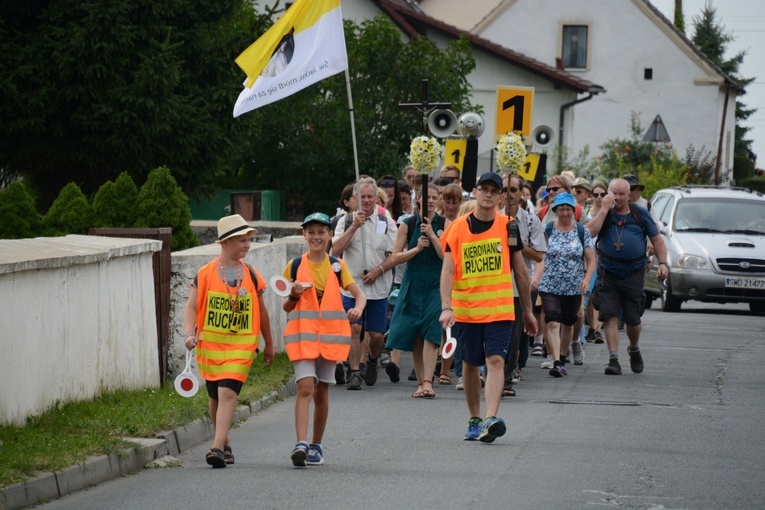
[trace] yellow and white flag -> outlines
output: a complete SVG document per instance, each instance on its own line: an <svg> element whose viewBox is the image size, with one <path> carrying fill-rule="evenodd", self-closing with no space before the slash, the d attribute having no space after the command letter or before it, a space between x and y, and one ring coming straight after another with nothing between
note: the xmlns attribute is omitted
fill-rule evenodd
<svg viewBox="0 0 765 510"><path fill-rule="evenodd" d="M348 69L340 0L297 0L275 24L237 58L236 62L247 74L243 90L237 99L234 110L234 117L282 99L326 78Z"/></svg>

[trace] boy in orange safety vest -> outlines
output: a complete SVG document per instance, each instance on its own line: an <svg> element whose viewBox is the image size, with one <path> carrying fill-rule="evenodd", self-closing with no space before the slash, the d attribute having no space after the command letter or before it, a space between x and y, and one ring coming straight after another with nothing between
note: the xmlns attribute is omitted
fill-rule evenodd
<svg viewBox="0 0 765 510"><path fill-rule="evenodd" d="M366 297L355 282L344 261L328 255L326 250L332 235L330 228L331 220L325 213L315 213L306 217L302 225L304 237L309 247L309 252L289 262L284 271L284 277L292 280L291 293L284 298L283 310L289 314L284 334L286 352L293 363L298 387L295 408L295 422L297 443L290 457L294 466L319 465L324 463L322 440L329 412L328 391L329 383L334 383L336 362L347 360L350 351L351 331L350 323L360 318L366 305ZM344 312L340 290L341 286L352 294L355 300L355 307ZM307 443L310 401L314 400L313 443Z"/></svg>
<svg viewBox="0 0 765 510"><path fill-rule="evenodd" d="M246 379L262 336L265 341L264 362L269 367L274 355L269 316L261 295L265 290L265 283L258 271L242 261L250 249L252 235L258 233L239 214L220 218L217 228L221 254L200 269L192 282L188 301L184 311L185 347L190 350L196 347L196 354L199 371L205 381L209 399L209 411L215 431L213 446L206 455L206 462L214 468L222 468L235 462L228 435L234 416L237 398Z"/></svg>

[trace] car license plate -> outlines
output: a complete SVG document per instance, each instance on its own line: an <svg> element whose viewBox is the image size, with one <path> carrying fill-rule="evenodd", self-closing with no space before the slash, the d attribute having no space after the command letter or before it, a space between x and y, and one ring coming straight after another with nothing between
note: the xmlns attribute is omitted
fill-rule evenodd
<svg viewBox="0 0 765 510"><path fill-rule="evenodd" d="M726 278L725 286L731 288L744 288L765 289L765 278Z"/></svg>

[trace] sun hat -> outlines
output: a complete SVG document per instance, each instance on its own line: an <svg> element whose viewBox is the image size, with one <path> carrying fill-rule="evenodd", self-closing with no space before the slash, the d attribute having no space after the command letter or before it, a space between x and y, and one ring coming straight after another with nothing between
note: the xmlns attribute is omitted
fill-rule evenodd
<svg viewBox="0 0 765 510"><path fill-rule="evenodd" d="M591 191L592 187L590 183L587 179L583 177L578 177L574 182L573 187L581 187L589 191Z"/></svg>
<svg viewBox="0 0 765 510"><path fill-rule="evenodd" d="M241 235L252 232L256 235L258 231L247 223L241 215L237 214L221 218L217 225L218 239L214 242L219 243L231 237Z"/></svg>
<svg viewBox="0 0 765 510"><path fill-rule="evenodd" d="M313 223L319 223L327 226L331 226L331 219L324 213L317 212L311 214L305 218L304 222L302 223L301 227L305 228L308 224Z"/></svg>
<svg viewBox="0 0 765 510"><path fill-rule="evenodd" d="M481 175L476 184L478 186L486 182L493 182L501 190L505 189L504 188L501 177L498 173L488 172Z"/></svg>
<svg viewBox="0 0 765 510"><path fill-rule="evenodd" d="M645 186L639 184L639 181L637 176L632 174L628 174L623 177L624 180L627 181L630 186L630 187L635 186L637 186L641 191L645 189Z"/></svg>
<svg viewBox="0 0 765 510"><path fill-rule="evenodd" d="M563 192L556 195L552 207L553 212L559 205L568 205L575 209L576 204L573 196L567 192Z"/></svg>

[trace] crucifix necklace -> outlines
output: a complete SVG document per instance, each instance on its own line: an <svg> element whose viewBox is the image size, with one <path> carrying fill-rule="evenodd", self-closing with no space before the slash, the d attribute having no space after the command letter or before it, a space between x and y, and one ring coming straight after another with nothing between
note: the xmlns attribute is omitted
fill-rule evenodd
<svg viewBox="0 0 765 510"><path fill-rule="evenodd" d="M617 227L616 231L617 235L617 239L615 243L612 244L616 247L616 251L620 251L622 246L624 246L624 244L621 240L622 235L624 230L626 216L625 219L621 219L616 223ZM621 230L618 229L619 226L621 226Z"/></svg>

